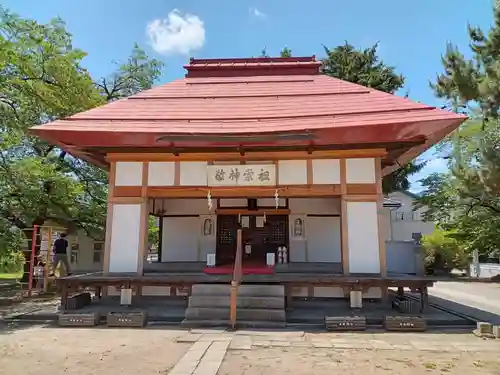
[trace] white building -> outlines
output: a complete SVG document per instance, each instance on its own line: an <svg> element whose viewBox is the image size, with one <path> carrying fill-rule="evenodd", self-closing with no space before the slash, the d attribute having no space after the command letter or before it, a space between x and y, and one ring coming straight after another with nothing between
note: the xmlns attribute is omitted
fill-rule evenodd
<svg viewBox="0 0 500 375"><path fill-rule="evenodd" d="M425 207L416 208L415 205L417 196L411 192L405 191L398 191L389 194L388 198L392 201L401 203L399 208L387 208L387 219L386 241L413 241L413 234L419 233L423 235L427 235L432 233L436 227L434 222L424 221L424 217Z"/></svg>

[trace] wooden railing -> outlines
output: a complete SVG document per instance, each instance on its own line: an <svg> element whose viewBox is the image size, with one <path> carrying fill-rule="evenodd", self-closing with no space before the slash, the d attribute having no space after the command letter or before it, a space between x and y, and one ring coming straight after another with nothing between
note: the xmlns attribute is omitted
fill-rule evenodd
<svg viewBox="0 0 500 375"><path fill-rule="evenodd" d="M237 241L235 261L234 266L231 284L230 299L230 324L232 329L236 328L237 313L237 309L238 289L241 282L242 276L242 259L243 255L242 232L241 228L237 230Z"/></svg>

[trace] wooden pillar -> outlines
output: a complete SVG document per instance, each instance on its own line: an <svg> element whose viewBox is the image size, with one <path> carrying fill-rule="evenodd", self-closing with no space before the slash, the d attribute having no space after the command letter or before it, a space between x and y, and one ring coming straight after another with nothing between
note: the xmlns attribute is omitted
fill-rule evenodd
<svg viewBox="0 0 500 375"><path fill-rule="evenodd" d="M346 168L346 159L340 159L340 175L341 197L341 251L342 269L344 274L349 274L349 260L348 237L347 207L346 195L347 196Z"/></svg>
<svg viewBox="0 0 500 375"><path fill-rule="evenodd" d="M148 205L147 188L148 184L149 164L148 162L143 162L142 169L142 180L141 195L142 201L141 205L140 218L139 243L138 254L137 273L139 276L143 276L144 261L147 255L148 247L148 240L149 214Z"/></svg>
<svg viewBox="0 0 500 375"><path fill-rule="evenodd" d="M378 226L379 248L380 274L382 278L387 278L387 267L385 233L383 229L384 223L384 210L383 205L384 197L382 187L382 158L375 158L375 167L376 189L378 201L377 207L378 211ZM387 303L388 300L388 286L381 286L381 292L382 300Z"/></svg>
<svg viewBox="0 0 500 375"><path fill-rule="evenodd" d="M163 233L163 216L159 216L158 225L159 225L158 244L157 243L158 249L158 262L162 262L162 251Z"/></svg>
<svg viewBox="0 0 500 375"><path fill-rule="evenodd" d="M104 258L103 261L103 273L106 274L109 272L109 267L111 247L111 238L113 215L113 209L114 203L112 203L112 198L114 194L115 181L116 169L116 162L110 162L110 168L108 178L108 197L107 216L105 234ZM102 295L107 295L107 289L105 288Z"/></svg>

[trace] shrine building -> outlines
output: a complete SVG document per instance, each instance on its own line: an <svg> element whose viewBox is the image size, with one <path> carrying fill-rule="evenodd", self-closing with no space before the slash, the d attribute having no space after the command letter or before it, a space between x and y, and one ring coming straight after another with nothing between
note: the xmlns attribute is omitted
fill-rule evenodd
<svg viewBox="0 0 500 375"><path fill-rule="evenodd" d="M387 271L387 259L381 217L383 203L382 178L414 159L449 134L465 120L465 116L327 76L321 73L321 63L313 57L282 58L190 59L185 77L126 98L59 120L32 128L33 133L77 157L109 171L109 190L103 270L92 279L106 287L111 277L127 280L140 286L135 293L162 295L189 293L194 285L233 282L236 268L240 267L242 283L270 283L284 286L287 297L306 296L343 297L353 290L354 277L365 298L382 298L390 285L428 285L424 275L394 275ZM148 262L148 219L150 215L158 216L161 228L157 262Z"/></svg>

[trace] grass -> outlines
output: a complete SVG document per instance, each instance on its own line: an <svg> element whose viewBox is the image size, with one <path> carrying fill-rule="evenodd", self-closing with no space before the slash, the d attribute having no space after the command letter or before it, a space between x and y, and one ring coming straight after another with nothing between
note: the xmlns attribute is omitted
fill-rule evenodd
<svg viewBox="0 0 500 375"><path fill-rule="evenodd" d="M0 273L0 281L3 280L17 280L21 278L22 276L22 271L15 273Z"/></svg>

